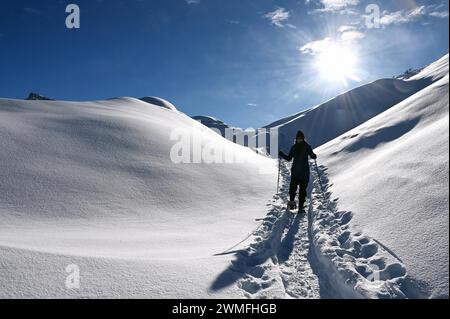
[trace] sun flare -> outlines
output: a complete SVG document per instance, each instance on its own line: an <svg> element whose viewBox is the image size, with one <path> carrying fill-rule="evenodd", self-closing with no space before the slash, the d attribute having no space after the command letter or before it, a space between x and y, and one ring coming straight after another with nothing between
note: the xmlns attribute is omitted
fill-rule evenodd
<svg viewBox="0 0 450 319"><path fill-rule="evenodd" d="M335 44L330 46L324 51L317 55L314 65L319 72L320 76L332 82L340 82L345 85L348 85L348 80L350 79L355 81L359 81L359 79L355 74L357 64L358 60L356 55L351 48L336 44Z"/></svg>

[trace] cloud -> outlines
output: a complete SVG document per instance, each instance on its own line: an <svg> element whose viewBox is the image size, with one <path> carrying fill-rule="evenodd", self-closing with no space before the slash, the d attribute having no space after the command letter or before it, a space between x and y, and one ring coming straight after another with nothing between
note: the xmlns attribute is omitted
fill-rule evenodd
<svg viewBox="0 0 450 319"><path fill-rule="evenodd" d="M346 31L341 34L341 39L344 41L354 41L362 39L365 37L365 34L359 31L353 30L351 31Z"/></svg>
<svg viewBox="0 0 450 319"><path fill-rule="evenodd" d="M337 31L342 34L341 35L341 40L349 42L350 41L356 41L365 38L365 33L360 30L357 26L351 25L343 25L339 27Z"/></svg>
<svg viewBox="0 0 450 319"><path fill-rule="evenodd" d="M349 31L356 30L356 27L355 26L343 25L338 28L338 32L345 32Z"/></svg>
<svg viewBox="0 0 450 319"><path fill-rule="evenodd" d="M290 12L283 8L279 8L271 12L266 13L263 17L271 21L272 24L276 26L281 28L285 26L285 22L290 19ZM290 27L293 25L289 25Z"/></svg>
<svg viewBox="0 0 450 319"><path fill-rule="evenodd" d="M425 6L425 14L427 14L429 16L436 18L440 18L444 19L449 17L449 12L446 5L445 4L441 4L439 5L431 5Z"/></svg>
<svg viewBox="0 0 450 319"><path fill-rule="evenodd" d="M188 5L195 5L199 4L201 0L185 0Z"/></svg>
<svg viewBox="0 0 450 319"><path fill-rule="evenodd" d="M255 103L247 103L247 106L252 107L256 107L259 105Z"/></svg>
<svg viewBox="0 0 450 319"><path fill-rule="evenodd" d="M396 25L408 23L415 22L424 17L429 16L437 18L448 18L449 14L448 11L442 11L437 7L432 5L428 6L423 5L418 7L411 10L403 10L392 12L384 11L380 19L380 25L385 26Z"/></svg>
<svg viewBox="0 0 450 319"><path fill-rule="evenodd" d="M405 15L403 11L398 11L390 13L391 12L386 11L385 10L379 20L380 25L385 26L396 24L408 23L409 22L413 20L409 18Z"/></svg>
<svg viewBox="0 0 450 319"><path fill-rule="evenodd" d="M355 27L349 26L341 26L338 30L341 34L340 39L332 39L331 37L327 37L321 40L312 41L302 46L299 50L302 54L307 54L315 56L315 55L319 55L338 45L339 46L346 46L352 42L365 38L365 33L358 31Z"/></svg>
<svg viewBox="0 0 450 319"><path fill-rule="evenodd" d="M357 16L361 16L361 12L356 9L352 8L346 8L339 11L337 12L342 15Z"/></svg>
<svg viewBox="0 0 450 319"><path fill-rule="evenodd" d="M334 41L329 37L327 37L323 39L310 42L300 48L300 52L304 54L317 55L327 51L328 49L334 45Z"/></svg>
<svg viewBox="0 0 450 319"><path fill-rule="evenodd" d="M338 11L346 8L351 6L355 6L359 4L359 0L321 0L322 5L324 6L324 10L329 11Z"/></svg>
<svg viewBox="0 0 450 319"><path fill-rule="evenodd" d="M289 23L285 25L290 28L295 30L296 29L298 28L294 25Z"/></svg>
<svg viewBox="0 0 450 319"><path fill-rule="evenodd" d="M351 7L357 6L360 2L360 0L305 0L305 5L309 5L313 4L318 7L318 8L313 11L320 12L338 12L348 14L353 14L357 11L352 10Z"/></svg>
<svg viewBox="0 0 450 319"><path fill-rule="evenodd" d="M434 11L436 12L431 12L429 15L433 17L442 18L447 18L449 17L449 13L448 11L444 11L438 12L440 11Z"/></svg>

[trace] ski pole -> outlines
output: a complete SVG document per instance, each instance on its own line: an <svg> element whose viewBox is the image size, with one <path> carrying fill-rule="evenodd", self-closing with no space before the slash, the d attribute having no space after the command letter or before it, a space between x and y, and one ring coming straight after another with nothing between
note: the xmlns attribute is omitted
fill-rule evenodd
<svg viewBox="0 0 450 319"><path fill-rule="evenodd" d="M314 160L315 164L316 171L318 175L318 178L320 186L322 193L325 199L325 193L321 179L321 176L318 168L317 161L316 159Z"/></svg>
<svg viewBox="0 0 450 319"><path fill-rule="evenodd" d="M281 164L281 160L282 159L278 158L278 173L277 186L277 190L276 194L280 193L279 192L279 186L280 178Z"/></svg>

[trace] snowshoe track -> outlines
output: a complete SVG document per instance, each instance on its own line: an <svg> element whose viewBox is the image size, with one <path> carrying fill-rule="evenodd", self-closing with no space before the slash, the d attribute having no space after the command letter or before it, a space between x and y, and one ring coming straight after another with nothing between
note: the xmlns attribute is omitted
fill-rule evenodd
<svg viewBox="0 0 450 319"><path fill-rule="evenodd" d="M409 277L401 259L392 251L376 240L350 228L350 223L353 217L353 212L337 210L337 199L332 201L329 189L332 185L328 179L326 167L320 165L318 169L320 174L320 182L317 170L312 170L313 186L311 208L314 214L310 221L311 240L315 249L321 257L321 265L329 275L328 281L340 290L340 297L351 298L408 298L427 297L419 283ZM321 180L324 190L320 184Z"/></svg>
<svg viewBox="0 0 450 319"><path fill-rule="evenodd" d="M353 216L352 212L337 210L337 200L332 200L329 189L332 185L328 179L325 167L319 166L320 180L316 170L312 169L312 183L309 195L310 199L305 213L293 214L287 209L290 176L288 166L284 163L281 167L282 175L280 193L276 194L268 205L269 210L262 222L249 237L254 241L245 249L237 251L231 267L216 282L231 280L241 289L243 297L254 299L289 298L302 299L335 298L424 298L426 294L420 283L409 277L401 260L389 249L376 240L354 230L350 226Z"/></svg>
<svg viewBox="0 0 450 319"><path fill-rule="evenodd" d="M320 298L319 279L314 273L309 260L309 246L307 213L293 214L287 210L289 177L289 169L282 164L282 184L279 194L275 195L269 206L269 211L262 223L262 227L258 228L254 234L254 242L244 251L238 252L238 259L233 262L234 270L243 274L237 285L242 289L244 296L248 298L306 298L311 299Z"/></svg>

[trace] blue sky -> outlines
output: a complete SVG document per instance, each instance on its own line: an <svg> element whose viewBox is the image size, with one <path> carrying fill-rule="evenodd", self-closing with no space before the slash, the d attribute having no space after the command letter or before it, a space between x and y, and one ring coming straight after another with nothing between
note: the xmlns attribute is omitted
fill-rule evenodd
<svg viewBox="0 0 450 319"><path fill-rule="evenodd" d="M448 1L390 0L386 1L336 0L103 0L44 1L40 0L2 0L0 4L0 97L23 98L32 90L53 98L68 100L89 100L125 96L159 96L172 102L181 110L190 115L211 115L240 127L259 127L277 119L315 105L341 92L379 78L397 75L409 68L421 67L437 59L448 52ZM69 30L65 25L65 8L70 3L78 4L81 10L81 28ZM343 62L336 72L334 62L324 57L331 47L345 47L347 51L339 51L345 61L348 51L355 60ZM367 26L366 9L369 4L377 4L380 11L377 28ZM325 68L317 66L317 62L325 59L332 72L348 73L338 77L328 76Z"/></svg>

